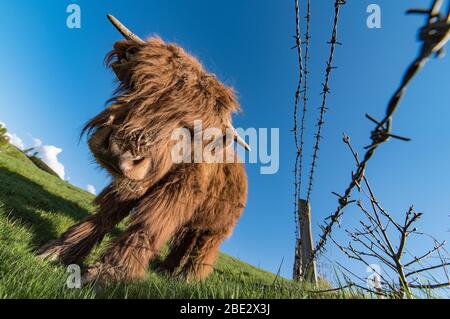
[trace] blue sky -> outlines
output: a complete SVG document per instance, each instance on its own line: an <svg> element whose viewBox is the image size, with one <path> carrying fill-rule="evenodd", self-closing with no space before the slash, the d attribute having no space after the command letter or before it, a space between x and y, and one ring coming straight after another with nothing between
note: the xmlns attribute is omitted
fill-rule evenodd
<svg viewBox="0 0 450 319"><path fill-rule="evenodd" d="M293 169L295 152L291 130L293 99L298 77L295 50L291 50L295 28L294 1L245 0L213 1L202 0L184 1L77 1L49 0L44 2L19 0L0 3L0 37L3 43L0 53L3 79L0 89L0 119L29 146L32 142L30 135L63 150L58 156L71 183L83 188L90 183L99 191L107 184L108 178L92 161L84 140L78 144L79 133L84 123L102 109L115 86L113 74L103 66L104 56L120 37L105 18L107 12L113 13L143 38L156 33L166 40L176 42L198 57L208 69L237 90L244 111L233 118L237 127L280 128L280 171L273 175L261 175L259 164L247 164L249 179L249 199L245 212L232 237L223 244L223 251L276 273L282 261L281 274L291 276L294 242L293 203ZM369 135L373 126L364 117L365 112L380 118L404 71L419 49L417 30L424 22L421 16L405 16L405 11L412 7L427 7L430 1L416 0L349 0L342 10L338 41L345 43L337 48L335 63L339 68L332 73L329 106L312 199L314 235L319 236L318 224L335 209L337 202L331 191L343 192L349 181L354 164L348 151L341 141L343 132L351 136L353 144L359 150L370 142ZM412 204L425 215L420 229L443 239L449 239L450 217L450 171L447 167L450 157L450 117L448 81L445 76L450 73L450 57L439 60L433 59L411 85L393 121L395 133L413 138L409 143L393 140L381 147L369 166L367 173L380 200L386 208L396 214L401 214ZM310 111L307 119L306 158L309 165L313 129L321 99L320 93L328 51L334 0L313 1L312 16ZM380 4L382 11L382 29L368 29L366 7L372 3ZM66 24L66 8L71 2L81 6L81 29L67 29ZM342 228L353 226L360 216L356 209L347 209ZM345 263L349 262L329 243L326 257ZM361 275L365 275L365 267L353 263L351 268ZM345 233L340 229L335 232L336 239L346 241ZM419 240L414 246L418 250L428 248Z"/></svg>

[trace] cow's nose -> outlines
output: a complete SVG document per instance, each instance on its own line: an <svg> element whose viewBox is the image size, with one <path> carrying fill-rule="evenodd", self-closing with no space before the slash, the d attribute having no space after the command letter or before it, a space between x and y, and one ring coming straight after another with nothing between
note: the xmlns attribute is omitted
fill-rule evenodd
<svg viewBox="0 0 450 319"><path fill-rule="evenodd" d="M125 173L129 171L133 168L133 162L134 160L132 154L128 151L119 156L119 166L122 172Z"/></svg>
<svg viewBox="0 0 450 319"><path fill-rule="evenodd" d="M137 181L142 180L146 177L149 170L151 166L150 158L133 156L130 152L127 151L118 157L118 166L123 175L128 178L132 180L136 180Z"/></svg>
<svg viewBox="0 0 450 319"><path fill-rule="evenodd" d="M139 157L133 156L130 151L128 151L119 156L119 166L122 172L125 174L129 172L133 169L140 163L142 159Z"/></svg>

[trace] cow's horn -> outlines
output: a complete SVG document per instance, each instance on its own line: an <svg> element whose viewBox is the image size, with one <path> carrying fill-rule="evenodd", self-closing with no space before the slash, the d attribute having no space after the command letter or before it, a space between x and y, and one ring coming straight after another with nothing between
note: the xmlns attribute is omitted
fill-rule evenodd
<svg viewBox="0 0 450 319"><path fill-rule="evenodd" d="M233 135L234 140L239 144L244 147L247 151L251 151L251 149L249 145L245 142L243 138L240 137L236 130L231 123L232 122L228 122L228 129L230 129Z"/></svg>
<svg viewBox="0 0 450 319"><path fill-rule="evenodd" d="M143 44L146 42L136 35L123 25L120 21L110 14L108 14L107 17L109 20L120 33L127 39L135 42L139 44Z"/></svg>

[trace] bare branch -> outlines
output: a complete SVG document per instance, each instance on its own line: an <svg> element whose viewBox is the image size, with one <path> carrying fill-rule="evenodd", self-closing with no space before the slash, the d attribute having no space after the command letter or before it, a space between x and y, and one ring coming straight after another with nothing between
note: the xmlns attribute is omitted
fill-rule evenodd
<svg viewBox="0 0 450 319"><path fill-rule="evenodd" d="M405 276L408 277L412 275L428 271L440 268L444 268L448 266L450 266L450 262L446 263L443 263L441 264L428 267L417 270L412 271L406 274Z"/></svg>
<svg viewBox="0 0 450 319"><path fill-rule="evenodd" d="M445 245L445 241L444 241L437 246L430 250L426 253L423 255L419 257L416 257L411 261L405 264L404 267L408 267L424 259L425 259L434 253L443 246Z"/></svg>

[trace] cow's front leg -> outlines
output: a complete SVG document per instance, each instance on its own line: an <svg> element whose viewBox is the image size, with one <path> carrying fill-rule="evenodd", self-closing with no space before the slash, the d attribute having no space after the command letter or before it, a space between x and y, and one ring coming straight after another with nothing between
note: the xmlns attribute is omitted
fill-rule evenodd
<svg viewBox="0 0 450 319"><path fill-rule="evenodd" d="M161 187L142 200L133 213L129 227L118 237L106 251L98 262L88 268L83 277L83 284L97 280L104 284L119 281L129 281L143 277L150 261L173 235L179 229L190 219L195 209L195 197L182 186L176 184L169 187Z"/></svg>
<svg viewBox="0 0 450 319"><path fill-rule="evenodd" d="M97 213L87 217L77 224L71 227L59 238L51 241L42 247L37 251L38 257L52 261L60 261L65 264L80 263L96 244L100 242L104 237L108 233L121 221L127 216L135 203L131 201L126 202L117 200L114 195L114 190L109 186L97 197L96 202L100 207Z"/></svg>

